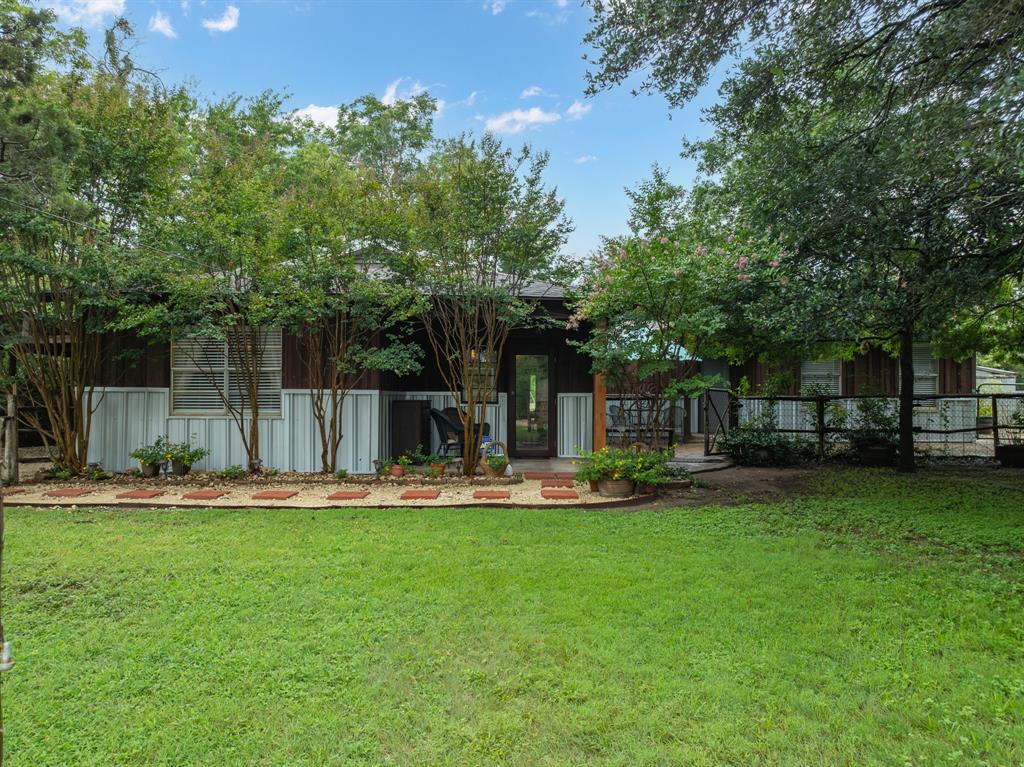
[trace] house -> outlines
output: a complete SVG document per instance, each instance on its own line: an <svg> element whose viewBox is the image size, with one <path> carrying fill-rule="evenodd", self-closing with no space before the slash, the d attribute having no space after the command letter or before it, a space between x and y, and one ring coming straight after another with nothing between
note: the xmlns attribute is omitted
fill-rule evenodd
<svg viewBox="0 0 1024 767"><path fill-rule="evenodd" d="M512 457L535 458L573 457L604 443L629 394L608 391L602 379L591 372L590 361L569 342L583 339L587 329L567 329L569 313L563 292L551 285L535 284L523 292L557 321L552 328L512 331L500 367L495 398L485 406L493 438L506 444ZM206 374L200 374L176 343L151 344L123 332L108 335L103 365L98 377L88 459L114 471L131 467L130 451L165 434L173 441L190 440L212 451L199 468L218 469L247 462L236 424ZM433 357L424 331L413 336L425 351L422 372L406 377L372 371L344 401L339 466L353 473L372 472L374 459L393 455L392 434L403 429L425 428L420 424L393 421L409 412L393 403L422 400L438 410L455 405ZM269 331L261 379L261 458L264 465L291 471L319 471L320 446L298 340L284 331ZM842 395L872 392L895 395L898 391L898 364L879 349L853 359L807 362L792 371L791 394L813 384L817 390ZM921 394L968 393L974 391L974 363L935 358L924 344L915 358L915 391ZM762 362L730 367L721 359L690 362L687 373L717 374L736 385L745 376L754 391L767 380L769 369ZM700 401L673 403L673 440L678 441L702 430L703 410ZM224 342L212 341L210 358L217 365L215 373L229 380L232 372ZM435 428L426 427L431 450L439 449L440 437Z"/></svg>
<svg viewBox="0 0 1024 767"><path fill-rule="evenodd" d="M109 334L103 367L98 377L88 459L110 470L123 470L133 465L128 453L164 434L174 441L190 440L212 451L199 468L218 469L247 462L238 429L207 372L200 373L176 343L150 344L127 333ZM568 343L586 331L565 329L569 314L563 293L553 286L537 283L523 292L559 322L548 330L514 330L508 340L498 376L496 396L485 407L493 438L506 444L513 457L545 458L574 456L593 445L595 380L589 360ZM282 470L320 471L320 448L298 339L279 330L268 332L261 383L261 454L262 464ZM423 330L413 336L425 351L421 373L404 377L372 371L344 401L339 466L353 473L373 472L373 460L392 455L391 443L393 403L418 399L439 410L456 404L445 385ZM216 374L230 380L229 356L223 342L213 340ZM439 449L440 435L431 427L427 436L432 450ZM597 429L604 434L601 409Z"/></svg>

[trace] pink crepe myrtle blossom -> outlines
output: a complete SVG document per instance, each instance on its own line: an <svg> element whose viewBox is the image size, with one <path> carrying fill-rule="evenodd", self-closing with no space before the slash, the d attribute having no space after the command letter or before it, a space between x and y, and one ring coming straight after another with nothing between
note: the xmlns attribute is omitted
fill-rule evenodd
<svg viewBox="0 0 1024 767"><path fill-rule="evenodd" d="M748 275L740 273L742 274L737 275L737 279L745 284L751 284L751 279Z"/></svg>
<svg viewBox="0 0 1024 767"><path fill-rule="evenodd" d="M780 261L776 259L771 261L770 264L773 268L777 268L781 266L781 262Z"/></svg>
<svg viewBox="0 0 1024 767"><path fill-rule="evenodd" d="M736 261L735 268L742 270L746 268L749 262L747 257L742 256Z"/></svg>
<svg viewBox="0 0 1024 767"><path fill-rule="evenodd" d="M568 319L566 325L566 329L571 330L575 330L579 328L580 324L580 319L578 314L572 314Z"/></svg>

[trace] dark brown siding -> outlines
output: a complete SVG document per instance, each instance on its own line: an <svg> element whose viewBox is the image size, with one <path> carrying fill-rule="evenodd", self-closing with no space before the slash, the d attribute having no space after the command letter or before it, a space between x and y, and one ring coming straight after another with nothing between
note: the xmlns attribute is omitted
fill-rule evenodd
<svg viewBox="0 0 1024 767"><path fill-rule="evenodd" d="M779 394L786 395L792 395L799 394L800 367L788 368L761 361L750 361L740 366L730 366L730 378L732 387L737 388L740 384L742 378L746 376L752 394L760 394L771 377L781 373L789 376L790 384L787 389Z"/></svg>
<svg viewBox="0 0 1024 767"><path fill-rule="evenodd" d="M852 360L843 361L841 368L843 395L878 394L896 396L899 391L899 362L880 348L873 348L865 354L859 354ZM939 394L964 394L973 392L975 387L975 362L973 358L960 362L947 358L939 358L938 363L939 376L938 388ZM774 369L767 363L752 361L740 366L731 366L731 379L733 387L738 386L741 377L746 376L754 393L760 392ZM800 367L796 366L794 372L794 384L784 394L799 394L800 384Z"/></svg>
<svg viewBox="0 0 1024 767"><path fill-rule="evenodd" d="M154 387L165 388L170 386L169 351L169 343L150 343L128 332L108 333L102 345L101 361L96 382L97 386L126 387Z"/></svg>
<svg viewBox="0 0 1024 767"><path fill-rule="evenodd" d="M959 362L948 358L939 359L939 373L938 384L940 393L970 394L976 390L976 361L973 357Z"/></svg>

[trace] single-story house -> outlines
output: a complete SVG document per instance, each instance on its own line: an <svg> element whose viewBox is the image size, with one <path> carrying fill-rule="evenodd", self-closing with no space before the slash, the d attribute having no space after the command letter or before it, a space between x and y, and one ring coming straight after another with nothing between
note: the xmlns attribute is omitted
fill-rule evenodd
<svg viewBox="0 0 1024 767"><path fill-rule="evenodd" d="M584 337L585 329L569 329L565 322L570 314L561 290L540 283L525 292L558 322L548 330L513 331L508 341L494 399L485 407L493 438L506 444L512 457L538 458L570 457L603 444L622 397L608 392L601 378L592 374L590 361L569 342ZM176 353L175 343L151 344L125 333L110 334L97 384L88 459L112 471L131 467L130 451L164 434L174 441L190 440L212 451L200 468L218 469L245 462L245 452L235 423L206 375L198 375L187 355ZM374 460L397 453L395 442L439 448L440 434L426 412L456 405L444 383L423 332L414 337L425 350L422 372L407 376L371 372L344 402L339 466L353 473L372 472ZM320 447L298 341L287 332L270 331L262 372L261 447L263 464L280 470L319 471ZM869 389L894 394L898 391L898 367L895 361L877 349L852 361L808 362L795 371L794 391L811 382L839 395L856 394ZM915 389L920 393L967 393L974 390L974 363L932 358L929 347L921 346L920 357L915 357ZM706 360L692 365L693 372L719 375L735 384L744 374L755 389L768 372L759 362L731 368L722 360ZM699 401L678 403L673 415L675 441L701 431L703 415ZM225 381L232 375L226 348L221 356Z"/></svg>

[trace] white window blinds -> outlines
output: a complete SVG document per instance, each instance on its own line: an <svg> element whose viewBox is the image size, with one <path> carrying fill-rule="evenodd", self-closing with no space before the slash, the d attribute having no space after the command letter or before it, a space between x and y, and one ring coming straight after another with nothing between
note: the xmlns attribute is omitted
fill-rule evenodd
<svg viewBox="0 0 1024 767"><path fill-rule="evenodd" d="M938 360L934 357L931 344L913 344L914 393L923 395L938 394Z"/></svg>
<svg viewBox="0 0 1024 767"><path fill-rule="evenodd" d="M810 392L837 396L841 394L841 360L827 360L825 361L805 362L801 364L801 390L804 394Z"/></svg>
<svg viewBox="0 0 1024 767"><path fill-rule="evenodd" d="M257 364L255 373L258 379L258 399L260 415L275 415L281 412L281 397L282 342L280 329L232 335L231 342L213 338L193 338L171 343L171 413L177 415L224 415L229 412L224 400L228 401L233 409L240 411L249 410L249 388L245 373L251 366L243 363L250 359ZM244 344L244 349L237 348Z"/></svg>

